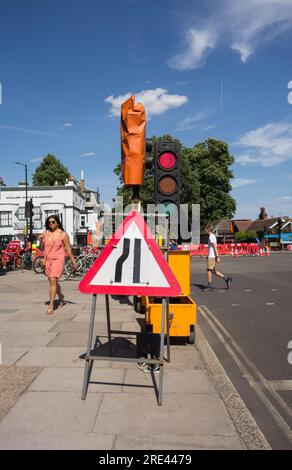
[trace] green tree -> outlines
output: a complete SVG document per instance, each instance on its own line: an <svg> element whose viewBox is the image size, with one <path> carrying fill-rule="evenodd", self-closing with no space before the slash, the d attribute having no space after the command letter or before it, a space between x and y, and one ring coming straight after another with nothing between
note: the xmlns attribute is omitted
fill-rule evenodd
<svg viewBox="0 0 292 470"><path fill-rule="evenodd" d="M205 227L207 223L220 219L228 219L233 217L236 209L236 203L229 193L232 188L229 180L233 177L233 173L230 167L234 162L234 158L229 152L228 146L225 142L210 138L205 141L194 146L194 153L192 157L191 165L196 167L199 175L200 191L201 227Z"/></svg>
<svg viewBox="0 0 292 470"><path fill-rule="evenodd" d="M65 184L66 180L70 175L69 171L53 154L49 154L45 157L44 157L40 165L36 169L32 179L33 185L38 186L53 186L56 181L61 185Z"/></svg>

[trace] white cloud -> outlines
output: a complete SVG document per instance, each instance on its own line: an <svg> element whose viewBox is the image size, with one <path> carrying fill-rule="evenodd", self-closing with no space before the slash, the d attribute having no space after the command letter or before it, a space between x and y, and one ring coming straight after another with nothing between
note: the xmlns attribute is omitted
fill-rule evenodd
<svg viewBox="0 0 292 470"><path fill-rule="evenodd" d="M86 152L88 153L83 153L79 156L82 157L91 157L97 155L93 152Z"/></svg>
<svg viewBox="0 0 292 470"><path fill-rule="evenodd" d="M246 63L250 56L261 46L292 29L292 0L244 0L246 1L224 0L220 0L220 8L218 8L218 0L213 0L213 9L205 20L199 27L195 25L185 33L184 43L181 47L182 51L174 56L168 61L168 65L172 68L183 70L195 69L204 65L207 52L222 44L228 45L235 51L239 53L243 63Z"/></svg>
<svg viewBox="0 0 292 470"><path fill-rule="evenodd" d="M251 184L255 183L256 181L256 180L244 178L235 178L232 182L232 187L233 189L237 188Z"/></svg>
<svg viewBox="0 0 292 470"><path fill-rule="evenodd" d="M130 96L135 95L135 103L141 102L145 108L146 114L148 118L152 115L158 115L163 113L170 109L176 108L181 106L186 103L188 100L187 96L181 95L174 95L168 94L168 90L160 88L155 88L157 89L144 90L140 92L136 93L129 92L124 95L121 95L115 98L113 95L106 97L105 102L111 104L110 115L115 117L120 116L121 110L121 104L129 98Z"/></svg>
<svg viewBox="0 0 292 470"><path fill-rule="evenodd" d="M246 62L250 56L259 46L264 44L292 28L292 4L291 0L246 0L243 2L235 2L231 0L227 0L226 4L228 8L227 19L232 20L231 41L231 47L240 53L242 62Z"/></svg>
<svg viewBox="0 0 292 470"><path fill-rule="evenodd" d="M210 112L208 110L204 110L198 112L193 115L186 118L182 120L179 126L176 130L179 131L185 131L194 129L197 123L205 119L209 116Z"/></svg>
<svg viewBox="0 0 292 470"><path fill-rule="evenodd" d="M183 46L185 50L173 56L168 62L169 67L174 69L183 70L189 70L201 67L204 65L205 57L208 51L214 48L216 44L217 40L217 36L213 30L206 27L206 29L190 29L186 34Z"/></svg>
<svg viewBox="0 0 292 470"><path fill-rule="evenodd" d="M244 148L245 150L243 154L239 154L235 162L245 165L258 164L267 167L274 166L288 160L292 160L292 123L284 122L277 122L265 125L265 126L249 132L242 136L236 144Z"/></svg>
<svg viewBox="0 0 292 470"><path fill-rule="evenodd" d="M42 161L43 159L43 157L39 157L41 158L35 158L30 160L32 163Z"/></svg>
<svg viewBox="0 0 292 470"><path fill-rule="evenodd" d="M58 129L63 130L64 130L64 129L72 127L72 123L71 122L67 122L65 123Z"/></svg>

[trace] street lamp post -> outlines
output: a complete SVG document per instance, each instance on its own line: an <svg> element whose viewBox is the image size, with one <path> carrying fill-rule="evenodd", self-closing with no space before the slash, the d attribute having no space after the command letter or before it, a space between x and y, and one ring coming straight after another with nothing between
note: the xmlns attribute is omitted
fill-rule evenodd
<svg viewBox="0 0 292 470"><path fill-rule="evenodd" d="M28 214L27 210L28 202L28 183L27 168L27 164L21 163L23 162L16 161L15 164L21 165L25 167L25 210L26 228L26 239L28 235Z"/></svg>

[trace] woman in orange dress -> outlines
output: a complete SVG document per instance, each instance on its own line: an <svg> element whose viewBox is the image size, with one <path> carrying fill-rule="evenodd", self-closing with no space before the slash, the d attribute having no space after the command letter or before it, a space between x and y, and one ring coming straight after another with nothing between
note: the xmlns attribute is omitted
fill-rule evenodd
<svg viewBox="0 0 292 470"><path fill-rule="evenodd" d="M60 285L58 281L63 271L66 255L70 258L75 270L76 268L76 262L72 253L68 234L64 230L58 215L52 215L47 218L45 225L46 231L41 234L39 238L44 251L45 267L45 275L47 276L49 283L49 294L50 300L49 307L46 314L52 314L54 310L54 300L57 293L59 300L59 305L63 307L64 301L64 296L62 293Z"/></svg>

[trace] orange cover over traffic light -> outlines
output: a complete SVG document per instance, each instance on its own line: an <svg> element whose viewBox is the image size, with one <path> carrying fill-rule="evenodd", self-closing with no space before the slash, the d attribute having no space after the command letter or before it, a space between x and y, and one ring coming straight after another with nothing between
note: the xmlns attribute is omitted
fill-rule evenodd
<svg viewBox="0 0 292 470"><path fill-rule="evenodd" d="M145 110L142 104L140 103L135 104L135 96L130 96L121 106L121 143L122 165L121 169L123 181L125 185L142 185L144 182L144 177L146 154L146 117Z"/></svg>

